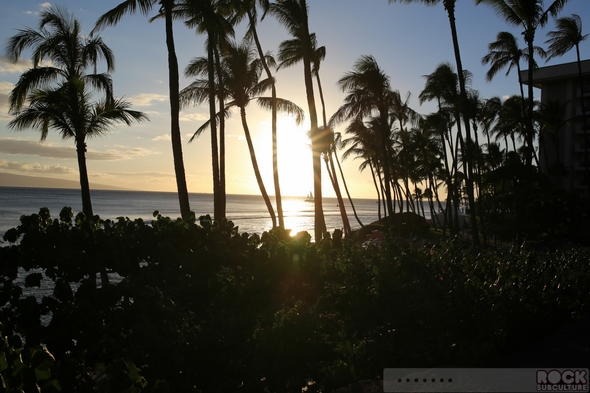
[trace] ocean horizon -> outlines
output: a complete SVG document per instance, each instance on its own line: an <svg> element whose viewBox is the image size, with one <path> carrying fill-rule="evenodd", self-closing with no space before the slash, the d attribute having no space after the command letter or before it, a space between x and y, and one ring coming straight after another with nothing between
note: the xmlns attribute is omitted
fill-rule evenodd
<svg viewBox="0 0 590 393"><path fill-rule="evenodd" d="M93 213L104 219L115 219L119 217L126 217L132 220L141 219L149 223L154 219L153 214L156 209L161 215L175 219L181 216L177 192L117 190L108 190L96 189L91 191ZM38 213L41 208L48 208L52 217L58 217L62 208L68 206L72 208L75 214L82 211L81 194L79 189L0 186L0 237L9 229L20 225L20 216ZM261 195L249 195L227 194L226 217L239 227L239 231L259 234L272 228L272 222ZM283 208L286 228L291 230L292 235L303 230L313 235L314 204L305 201L306 196L283 196ZM376 199L352 198L360 221L365 225L378 220L378 207ZM327 197L322 199L327 231L332 232L336 229L343 229L337 198ZM205 193L189 193L190 208L196 216L213 215L213 194ZM356 219L349 201L345 198L345 206L351 227L356 230L360 225ZM427 203L424 203L427 219L430 215ZM275 209L274 197L270 197Z"/></svg>
<svg viewBox="0 0 590 393"><path fill-rule="evenodd" d="M80 189L59 188L12 187L0 185L0 236L9 229L20 225L20 216L38 213L40 209L45 207L49 209L52 217L57 217L64 206L70 206L76 214L82 210ZM151 222L154 211L174 219L181 216L177 193L171 192L116 190L91 190L93 213L104 219L115 219L119 217L127 217L132 220L140 218L147 222ZM273 227L270 217L261 195L249 195L227 194L226 217L239 227L240 232L261 233ZM283 206L286 228L291 230L293 234L303 230L313 233L313 203L305 202L305 196L283 196ZM197 217L209 214L213 216L213 194L203 193L189 193L190 207ZM331 232L338 228L342 228L342 222L336 198L323 198L324 212L327 228ZM365 224L378 220L376 200L366 199L352 199L360 219ZM344 201L352 228L361 227L355 219L349 201ZM274 206L274 197L271 198Z"/></svg>

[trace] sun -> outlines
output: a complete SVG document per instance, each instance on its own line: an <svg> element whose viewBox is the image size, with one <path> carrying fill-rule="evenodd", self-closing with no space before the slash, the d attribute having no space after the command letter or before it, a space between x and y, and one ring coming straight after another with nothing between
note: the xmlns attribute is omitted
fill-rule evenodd
<svg viewBox="0 0 590 393"><path fill-rule="evenodd" d="M310 142L305 125L298 126L294 118L286 116L279 116L277 120L277 136L279 178L282 196L305 196L312 190L313 184L312 156L310 148ZM268 179L272 179L272 157L269 164L264 167L264 177ZM272 144L268 143L269 149Z"/></svg>

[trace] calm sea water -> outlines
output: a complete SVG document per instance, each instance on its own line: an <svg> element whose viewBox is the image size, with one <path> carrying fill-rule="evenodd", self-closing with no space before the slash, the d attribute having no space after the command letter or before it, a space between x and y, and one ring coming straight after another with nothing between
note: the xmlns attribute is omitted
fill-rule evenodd
<svg viewBox="0 0 590 393"><path fill-rule="evenodd" d="M9 229L18 226L20 215L37 213L41 207L48 207L53 217L58 217L63 206L70 206L76 214L82 209L80 191L76 189L29 188L19 187L0 187L0 237ZM94 213L105 219L114 219L121 216L132 219L141 218L148 222L152 220L154 210L158 210L162 215L176 218L180 216L177 193L132 191L91 190L91 194ZM241 232L260 233L271 228L271 221L261 196L255 195L227 195L227 218L233 221L239 227ZM305 202L305 197L283 197L283 206L285 218L285 226L294 233L305 230L313 234L313 203ZM360 221L366 224L378 220L376 200L368 199L353 199ZM327 228L331 233L335 229L343 227L336 198L325 198L323 205ZM213 213L213 199L211 194L191 193L189 197L191 208L198 216ZM346 200L345 204L352 228L360 227L353 214L350 204Z"/></svg>
<svg viewBox="0 0 590 393"><path fill-rule="evenodd" d="M76 213L82 210L80 190L73 189L31 188L21 187L0 187L0 237L9 229L20 224L20 215L38 213L39 209L45 207L49 208L52 217L58 217L63 206L70 206ZM180 216L177 193L135 191L91 190L91 195L94 213L105 219L114 219L118 217L127 217L131 219L141 218L147 222L151 222L155 209L165 216L176 218ZM261 195L227 195L227 218L233 221L239 228L241 232L260 233L273 227ZM291 229L293 234L304 230L313 235L313 203L305 202L305 196L299 197L283 197L283 206L286 228ZM353 199L358 216L364 225L378 220L377 204L375 199ZM343 226L336 198L324 198L323 206L327 229L331 232ZM191 209L198 216L213 213L213 198L211 194L190 193L189 197ZM344 200L350 223L353 229L361 227L354 216L350 203ZM424 202L427 218L429 217L428 206Z"/></svg>

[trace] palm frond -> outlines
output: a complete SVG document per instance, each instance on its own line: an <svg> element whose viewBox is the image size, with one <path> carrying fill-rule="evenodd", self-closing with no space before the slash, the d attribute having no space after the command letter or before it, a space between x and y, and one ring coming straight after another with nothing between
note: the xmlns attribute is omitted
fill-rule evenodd
<svg viewBox="0 0 590 393"><path fill-rule="evenodd" d="M295 117L295 121L297 125L301 125L304 120L305 116L304 110L294 103L292 101L280 98L276 98L276 106L278 111L283 112L287 114ZM259 106L265 109L270 110L272 109L272 97L259 97L256 99Z"/></svg>

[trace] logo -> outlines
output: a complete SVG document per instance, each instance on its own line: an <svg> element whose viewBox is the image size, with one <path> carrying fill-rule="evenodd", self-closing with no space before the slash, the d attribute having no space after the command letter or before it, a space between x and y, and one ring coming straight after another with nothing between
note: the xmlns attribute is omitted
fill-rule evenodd
<svg viewBox="0 0 590 393"><path fill-rule="evenodd" d="M536 376L536 391L548 391L552 392L556 391L575 392L584 392L588 390L588 374L587 370L567 370L561 371L553 369L555 370L538 370Z"/></svg>

